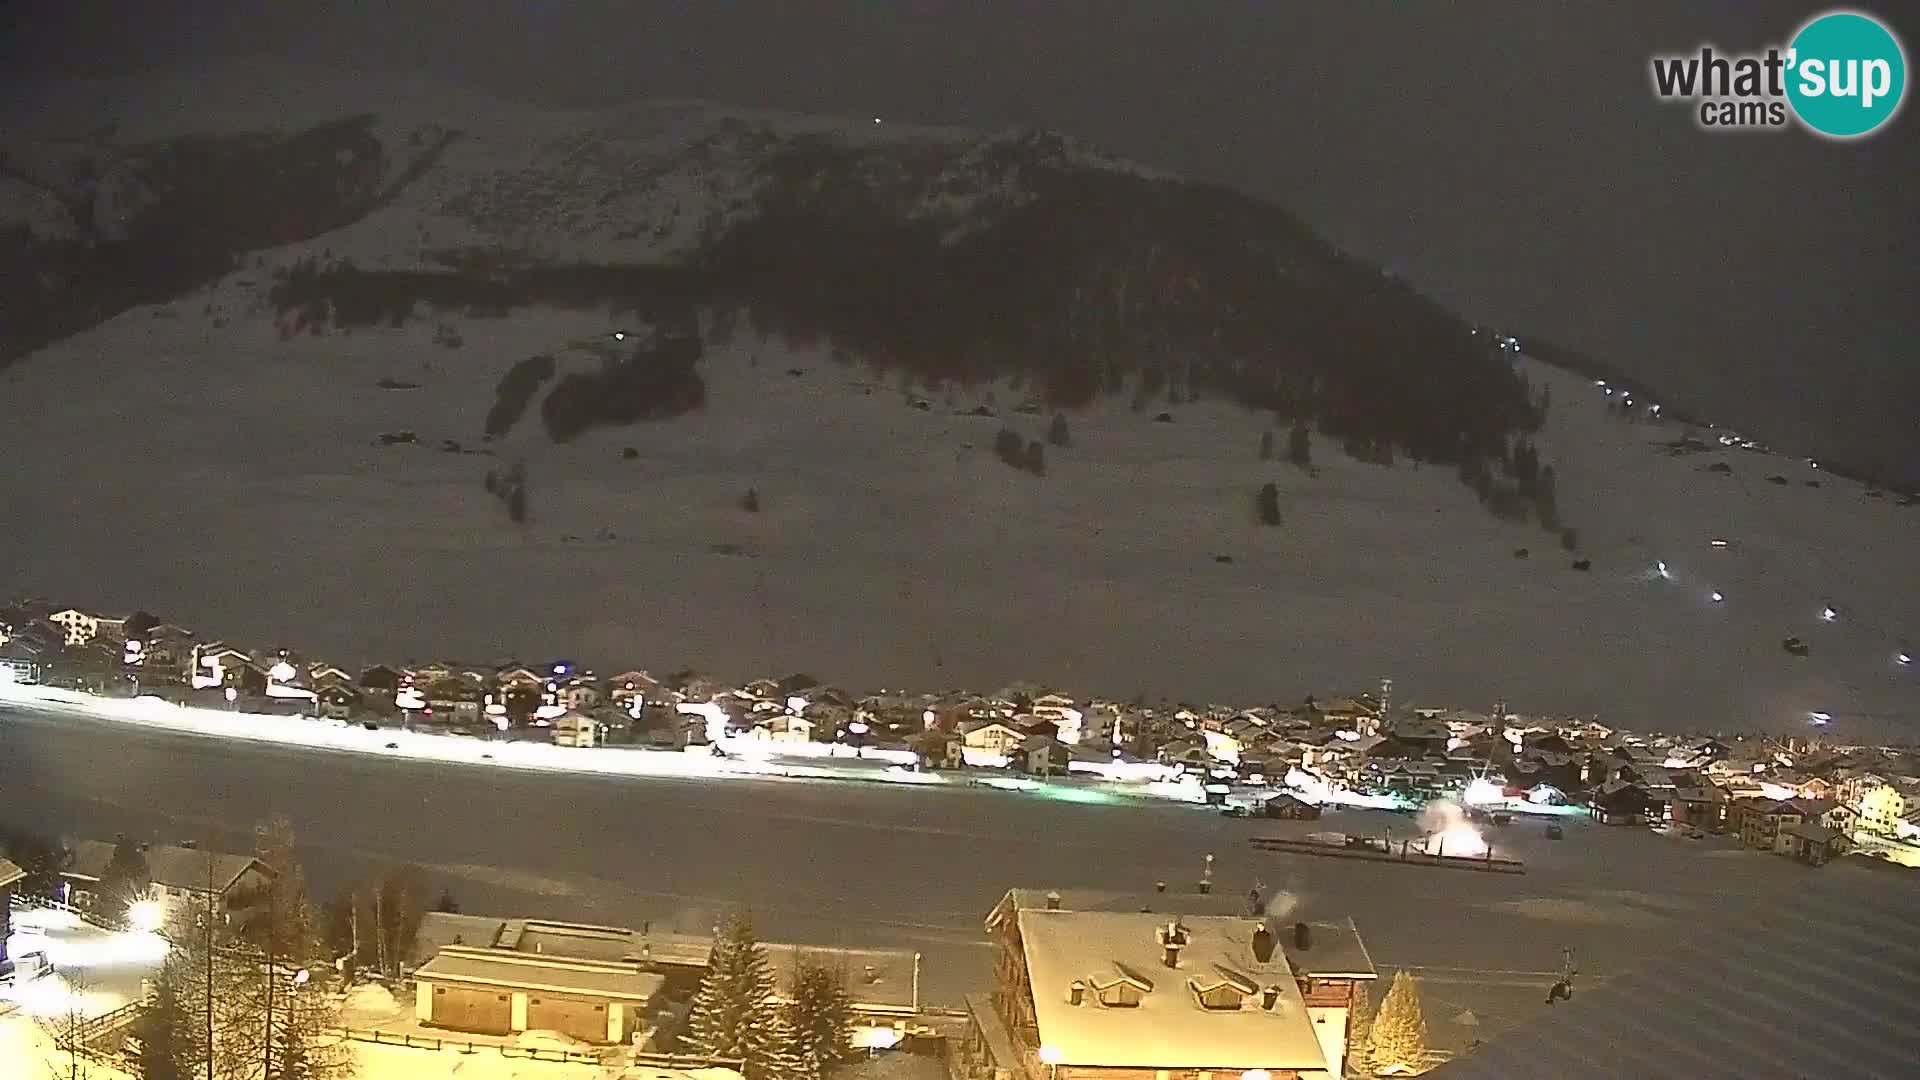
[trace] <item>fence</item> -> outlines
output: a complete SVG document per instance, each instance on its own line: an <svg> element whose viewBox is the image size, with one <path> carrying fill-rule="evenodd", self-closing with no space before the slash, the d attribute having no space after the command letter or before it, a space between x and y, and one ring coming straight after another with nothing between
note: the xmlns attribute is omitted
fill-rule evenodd
<svg viewBox="0 0 1920 1080"><path fill-rule="evenodd" d="M576 1051L521 1047L495 1043L477 1043L468 1040L370 1029L343 1028L330 1030L345 1039L376 1044L439 1051L451 1049L464 1054L495 1052L506 1058L549 1062L597 1064L601 1061L598 1054Z"/></svg>

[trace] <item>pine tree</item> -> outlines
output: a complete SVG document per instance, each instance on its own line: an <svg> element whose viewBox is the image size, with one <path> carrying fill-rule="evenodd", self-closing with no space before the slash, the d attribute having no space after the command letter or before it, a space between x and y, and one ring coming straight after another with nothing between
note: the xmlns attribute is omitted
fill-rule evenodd
<svg viewBox="0 0 1920 1080"><path fill-rule="evenodd" d="M851 1058L852 1023L850 998L843 979L838 973L817 964L802 960L796 967L791 983L785 1019L793 1042L794 1056L801 1064L803 1080L820 1080Z"/></svg>
<svg viewBox="0 0 1920 1080"><path fill-rule="evenodd" d="M760 1022L764 1035L745 1062L745 1077L749 1080L818 1080L820 1072L809 1064L793 1026L790 1006L768 1008L765 1018Z"/></svg>
<svg viewBox="0 0 1920 1080"><path fill-rule="evenodd" d="M1070 436L1067 419L1063 412L1056 412L1051 421L1046 441L1057 447L1066 447L1070 445Z"/></svg>
<svg viewBox="0 0 1920 1080"><path fill-rule="evenodd" d="M145 858L136 844L123 834L116 838L112 854L99 882L97 914L113 926L125 926L131 904L146 897L151 885L151 871Z"/></svg>
<svg viewBox="0 0 1920 1080"><path fill-rule="evenodd" d="M1309 430L1304 421L1296 421L1289 434L1288 459L1292 464L1303 468L1311 465L1311 438Z"/></svg>
<svg viewBox="0 0 1920 1080"><path fill-rule="evenodd" d="M1275 526L1281 524L1281 516L1277 485L1270 482L1259 488L1256 498L1256 516L1263 525Z"/></svg>
<svg viewBox="0 0 1920 1080"><path fill-rule="evenodd" d="M773 980L765 954L756 941L750 919L742 914L732 914L718 927L706 969L690 1009L688 1041L695 1052L712 1057L767 1061Z"/></svg>
<svg viewBox="0 0 1920 1080"><path fill-rule="evenodd" d="M192 992L183 960L170 955L153 978L153 994L134 1022L133 1033L140 1043L140 1074L143 1080L192 1080L199 1070L198 1040L194 1036L194 1013L188 1004Z"/></svg>
<svg viewBox="0 0 1920 1080"><path fill-rule="evenodd" d="M1370 991L1365 984L1359 984L1352 1012L1346 1048L1346 1075L1372 1076L1377 1071L1372 1051L1373 1013Z"/></svg>
<svg viewBox="0 0 1920 1080"><path fill-rule="evenodd" d="M1385 1068L1400 1065L1417 1070L1424 1067L1428 1035L1416 980L1404 970L1397 973L1373 1023L1370 1042L1374 1066Z"/></svg>

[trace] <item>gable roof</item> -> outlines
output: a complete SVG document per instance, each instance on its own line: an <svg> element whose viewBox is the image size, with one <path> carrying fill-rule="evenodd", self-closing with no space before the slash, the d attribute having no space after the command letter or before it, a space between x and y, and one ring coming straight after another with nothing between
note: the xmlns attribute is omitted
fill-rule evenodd
<svg viewBox="0 0 1920 1080"><path fill-rule="evenodd" d="M1239 1072L1252 1069L1323 1070L1327 1065L1290 965L1278 948L1265 963L1257 962L1250 947L1255 923L1245 917L1199 916L1182 918L1187 941L1180 951L1177 970L1164 968L1160 938L1167 920L1152 914L1028 910L1018 913L1022 947L1032 987L1040 1043L1058 1051L1060 1064L1092 1067L1193 1068ZM1138 1004L1123 1008L1105 1007L1093 998L1074 1006L1068 992L1071 983L1119 971L1165 973L1181 981L1144 992ZM1238 1009L1214 1010L1202 1005L1194 990L1230 985L1254 998ZM1261 1007L1264 992L1275 996L1272 1008Z"/></svg>
<svg viewBox="0 0 1920 1080"><path fill-rule="evenodd" d="M206 891L210 877L216 892L224 893L247 871L256 867L263 873L271 875L272 871L252 856L230 854L165 845L147 845L142 850L153 882L170 887ZM94 840L79 840L72 845L72 863L64 873L97 881L103 877L112 857L115 844Z"/></svg>
<svg viewBox="0 0 1920 1080"><path fill-rule="evenodd" d="M4 890L16 882L23 879L27 876L25 871L4 857L0 857L0 890Z"/></svg>

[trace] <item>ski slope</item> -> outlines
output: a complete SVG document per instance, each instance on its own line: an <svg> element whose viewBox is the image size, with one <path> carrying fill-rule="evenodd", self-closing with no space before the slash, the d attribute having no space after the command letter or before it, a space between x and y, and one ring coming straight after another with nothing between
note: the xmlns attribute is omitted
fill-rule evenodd
<svg viewBox="0 0 1920 1080"><path fill-rule="evenodd" d="M829 131L836 122L669 102L587 113L544 113L426 84L409 87L255 61L134 95L128 84L87 84L55 100L14 102L28 135L77 131L112 105L125 139L309 123L365 106L389 148L434 125L464 133L420 182L352 226L272 252L177 302L128 311L0 370L0 557L9 590L110 611L145 608L211 636L341 661L569 655L604 668L699 669L730 677L803 671L849 687L996 687L1021 678L1084 694L1258 703L1370 687L1386 675L1414 702L1598 717L1633 728L1804 731L1819 712L1836 740L1909 740L1920 727L1920 669L1894 658L1920 645L1920 577L1912 566L1919 512L1794 460L1747 451L1669 456L1680 424L1621 421L1587 379L1522 361L1555 402L1539 444L1592 571L1579 573L1548 533L1489 517L1449 468L1360 465L1317 439L1313 474L1255 455L1267 419L1214 399L1170 407L1169 424L1110 400L1070 416L1071 447L1049 447L1044 478L1009 470L991 452L1002 426L1043 439L1048 416L1016 411L1029 394L1008 385L912 389L820 353L747 337L707 348L705 410L552 446L539 431L538 403L502 443L482 447L481 425L501 374L536 352L575 366L621 322L596 312L524 310L499 320L436 311L407 325L280 340L266 296L276 269L328 252L369 268L421 266L449 248L642 261L684 253L701 219L748 196L753 132ZM525 460L533 520L516 528L481 487L486 470ZM969 212L1021 193L958 185L917 211L963 228ZM843 137L951 140L955 132L888 125ZM1284 524L1255 524L1254 490L1277 483ZM380 434L406 430L420 445L380 446ZM1781 649L1789 635L1808 642L1804 659ZM761 495L758 515L738 506L749 487Z"/></svg>

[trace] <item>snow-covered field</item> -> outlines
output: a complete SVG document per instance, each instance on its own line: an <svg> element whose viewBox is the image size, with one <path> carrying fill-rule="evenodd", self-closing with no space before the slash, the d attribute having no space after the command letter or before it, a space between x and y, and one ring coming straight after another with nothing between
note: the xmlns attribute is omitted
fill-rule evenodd
<svg viewBox="0 0 1920 1080"><path fill-rule="evenodd" d="M929 395L931 411L910 408L901 391L820 357L746 345L709 352L705 411L547 446L530 417L499 452L528 460L533 522L515 529L480 485L496 458L435 450L443 437L474 445L496 379L518 358L606 333L605 318L560 313L458 325L464 349L435 348L425 326L278 342L264 319L214 329L189 299L169 319L136 310L0 373L9 422L0 432L11 526L0 539L15 589L89 607L149 609L213 635L339 660L570 655L601 666L697 667L732 677L800 670L852 686L997 686L1023 677L1089 694L1262 701L1367 686L1389 673L1412 700L1602 717L1631 727L1797 729L1812 710L1832 713L1837 738L1909 738L1917 671L1893 661L1920 591L1911 563L1917 510L1873 498L1804 464L1735 451L1731 477L1702 471L1712 455L1667 457L1652 446L1680 429L1612 419L1583 380L1535 369L1556 400L1545 442L1560 472L1560 502L1595 566L1581 574L1541 531L1491 520L1448 470L1359 465L1320 444L1317 476L1255 458L1262 421L1225 403L1180 406L1167 424L1111 406L1071 417L1073 446L1051 450L1044 479L1015 472L993 458L990 442L1004 423L1039 437L1043 418L1013 414L1020 394L997 389L998 419L961 415L989 391ZM1254 525L1251 492L1269 478L1280 485L1284 525ZM379 447L378 434L415 430L424 445ZM1790 634L1809 641L1811 657L1790 658L1779 645ZM422 390L379 390L383 376L424 382ZM760 515L737 506L749 486L761 493Z"/></svg>
<svg viewBox="0 0 1920 1080"><path fill-rule="evenodd" d="M1015 412L1026 394L1006 386L919 390L931 408L913 409L901 387L813 353L748 340L707 352L703 412L548 446L534 408L493 456L438 451L442 438L476 448L496 380L520 358L559 351L563 367L619 325L596 313L528 311L494 321L441 313L408 326L280 341L264 300L273 269L328 250L371 266L416 266L431 249L468 245L624 259L682 251L702 213L743 195L737 115L782 132L826 122L667 102L591 114L541 114L427 85L404 87L378 124L390 148L432 123L467 132L400 201L343 230L278 252L173 305L133 310L0 370L0 558L8 589L102 610L146 609L210 635L342 661L570 655L602 667L692 668L737 677L802 670L847 687L994 687L1022 678L1084 694L1257 702L1368 688L1389 674L1406 700L1545 714L1590 714L1632 727L1798 730L1824 712L1837 739L1912 738L1920 669L1893 660L1919 643L1920 579L1912 564L1919 513L1796 462L1747 452L1667 457L1653 447L1680 427L1620 422L1584 380L1529 364L1528 377L1554 391L1542 456L1558 469L1559 504L1594 566L1579 574L1546 533L1490 519L1448 469L1363 466L1318 443L1316 475L1255 458L1264 419L1219 401L1179 405L1165 424L1111 402L1071 417L1072 447L1049 448L1044 479L1005 468L990 447L1002 425L1041 438L1047 417ZM160 94L92 83L26 111L34 134L58 134L118 102L128 140L271 117L293 126L380 104L391 85L240 64ZM529 465L532 522L516 529L481 487L486 469L519 456ZM1284 525L1254 524L1254 489L1277 482ZM661 154L706 140L701 167L648 171ZM421 446L378 446L381 432L416 431ZM951 138L891 124L867 137ZM216 101L250 103L214 122L198 119ZM458 331L459 349L433 343L436 322ZM1779 643L1804 637L1812 655L1793 659ZM422 384L412 391L377 388L383 377ZM964 415L991 395L995 418ZM763 512L738 507L751 486ZM1703 471L1724 456L1732 475Z"/></svg>

